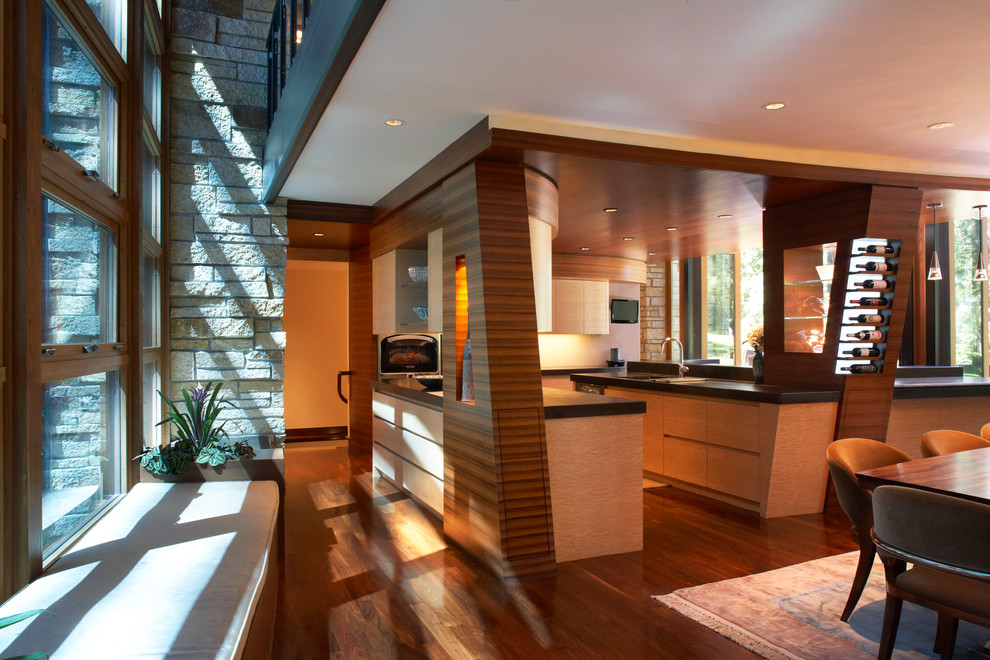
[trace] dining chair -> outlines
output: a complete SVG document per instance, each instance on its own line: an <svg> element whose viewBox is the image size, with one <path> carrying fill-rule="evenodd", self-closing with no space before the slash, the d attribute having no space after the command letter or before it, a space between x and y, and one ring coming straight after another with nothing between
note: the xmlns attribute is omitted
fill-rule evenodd
<svg viewBox="0 0 990 660"><path fill-rule="evenodd" d="M980 432L980 436L984 439L990 441L990 423L982 425Z"/></svg>
<svg viewBox="0 0 990 660"><path fill-rule="evenodd" d="M874 519L874 539L885 570L887 596L878 659L889 660L893 651L903 602L907 600L938 612L934 649L945 660L952 660L959 619L990 628L990 539L990 506L958 497L909 487L885 485L877 488L873 497Z"/></svg>
<svg viewBox="0 0 990 660"><path fill-rule="evenodd" d="M882 442L863 438L847 438L834 441L827 447L826 456L832 481L841 507L852 523L851 533L861 549L849 596L839 620L846 621L852 613L862 593L872 568L875 555L875 546L871 535L873 517L870 491L861 487L856 477L856 472L911 460L909 455Z"/></svg>
<svg viewBox="0 0 990 660"><path fill-rule="evenodd" d="M980 436L961 431L949 429L940 429L923 433L920 441L922 454L924 458L980 448L990 447L990 441L986 440Z"/></svg>

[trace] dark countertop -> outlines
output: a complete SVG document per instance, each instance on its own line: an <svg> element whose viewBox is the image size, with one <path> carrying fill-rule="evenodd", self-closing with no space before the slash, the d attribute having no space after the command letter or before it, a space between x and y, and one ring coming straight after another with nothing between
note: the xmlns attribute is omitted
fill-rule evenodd
<svg viewBox="0 0 990 660"><path fill-rule="evenodd" d="M619 373L623 371L624 367L593 366L591 367L568 367L546 368L541 370L541 375L546 376L569 375L575 373Z"/></svg>
<svg viewBox="0 0 990 660"><path fill-rule="evenodd" d="M930 377L898 378L895 381L894 399L911 399L990 396L990 378L962 376L963 377Z"/></svg>
<svg viewBox="0 0 990 660"><path fill-rule="evenodd" d="M709 380L672 384L631 377L623 373L613 374L583 373L571 375L572 382L596 384L611 387L621 387L659 392L669 394L680 394L737 400L764 402L778 404L793 404L840 401L840 391L826 391L806 390L766 385L757 385L752 382L723 380Z"/></svg>
<svg viewBox="0 0 990 660"><path fill-rule="evenodd" d="M545 419L555 419L632 414L641 414L646 412L646 404L641 401L552 388L543 388L544 410ZM382 393L403 398L442 411L443 395L442 391L426 391L415 380L404 380L398 381L372 381L373 389Z"/></svg>

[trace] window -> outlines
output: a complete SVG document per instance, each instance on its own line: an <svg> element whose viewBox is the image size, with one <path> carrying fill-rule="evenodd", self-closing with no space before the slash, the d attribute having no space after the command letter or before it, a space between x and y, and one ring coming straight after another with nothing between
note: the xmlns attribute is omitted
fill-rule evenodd
<svg viewBox="0 0 990 660"><path fill-rule="evenodd" d="M114 285L115 257L112 231L76 210L48 197L42 197L42 252L44 267L42 279L42 344L106 343L116 340L115 315L116 294Z"/></svg>
<svg viewBox="0 0 990 660"><path fill-rule="evenodd" d="M142 226L152 240L160 243L161 223L161 175L158 155L149 143L147 139L143 139L141 144L142 198L141 214Z"/></svg>
<svg viewBox="0 0 990 660"><path fill-rule="evenodd" d="M145 251L142 256L141 275L142 301L142 314L143 348L152 348L160 346L160 312L161 304L159 292L161 287L157 260L154 255Z"/></svg>
<svg viewBox="0 0 990 660"><path fill-rule="evenodd" d="M981 231L986 231L977 218L956 221L953 228L954 262L947 270L951 273L954 286L954 300L955 364L963 367L965 376L984 376L986 366L985 335L986 331L984 285L973 279L980 242Z"/></svg>
<svg viewBox="0 0 990 660"><path fill-rule="evenodd" d="M162 406L157 392L161 389L161 375L156 361L144 363L143 384L143 390L142 397L145 403L143 410L143 430L144 434L143 446L149 448L161 441L164 429L158 425L162 419Z"/></svg>
<svg viewBox="0 0 990 660"><path fill-rule="evenodd" d="M718 358L721 364L734 364L736 353L736 254L716 254L707 257L707 358Z"/></svg>
<svg viewBox="0 0 990 660"><path fill-rule="evenodd" d="M42 130L47 138L79 163L84 170L93 172L111 188L116 188L116 120L117 110L114 87L101 72L59 15L46 4L43 11L44 37L44 69L42 113Z"/></svg>
<svg viewBox="0 0 990 660"><path fill-rule="evenodd" d="M43 390L42 431L42 546L45 557L53 552L97 511L122 492L121 455L121 421L119 372L104 372L45 383Z"/></svg>
<svg viewBox="0 0 990 660"><path fill-rule="evenodd" d="M126 32L127 0L86 0L119 53L126 59Z"/></svg>
<svg viewBox="0 0 990 660"><path fill-rule="evenodd" d="M160 137L161 133L161 93L162 87L160 57L160 51L157 46L153 31L150 26L146 30L143 63L144 76L143 83L143 105L156 134Z"/></svg>
<svg viewBox="0 0 990 660"><path fill-rule="evenodd" d="M740 272L739 286L740 290L740 324L739 335L742 346L741 364L751 364L755 350L746 343L749 334L754 328L762 327L764 323L763 306L764 301L763 276L763 248L755 248L739 252Z"/></svg>

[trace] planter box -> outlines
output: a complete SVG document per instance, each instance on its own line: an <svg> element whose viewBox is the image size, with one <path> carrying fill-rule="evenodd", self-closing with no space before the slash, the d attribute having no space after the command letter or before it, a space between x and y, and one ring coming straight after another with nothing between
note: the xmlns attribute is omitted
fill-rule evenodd
<svg viewBox="0 0 990 660"><path fill-rule="evenodd" d="M148 482L180 483L214 481L253 481L268 480L275 481L278 485L280 497L284 496L285 483L284 474L284 457L282 448L270 448L268 449L255 449L255 458L244 458L227 462L221 466L214 467L193 462L187 465L183 472L177 475L155 475L140 467L140 482Z"/></svg>

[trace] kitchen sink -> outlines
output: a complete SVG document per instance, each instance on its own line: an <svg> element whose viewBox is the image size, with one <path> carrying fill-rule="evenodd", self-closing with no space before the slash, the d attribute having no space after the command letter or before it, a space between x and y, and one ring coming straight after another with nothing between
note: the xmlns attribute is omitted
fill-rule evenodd
<svg viewBox="0 0 990 660"><path fill-rule="evenodd" d="M656 382L668 384L683 384L703 382L710 380L711 379L700 377L667 377L651 378L649 382Z"/></svg>

